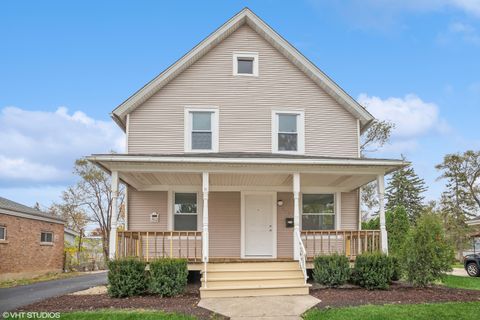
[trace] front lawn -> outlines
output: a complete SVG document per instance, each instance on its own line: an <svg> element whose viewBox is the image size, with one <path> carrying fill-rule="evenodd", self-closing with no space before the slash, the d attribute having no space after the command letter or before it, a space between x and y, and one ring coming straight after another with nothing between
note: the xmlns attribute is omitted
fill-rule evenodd
<svg viewBox="0 0 480 320"><path fill-rule="evenodd" d="M480 277L466 277L450 275L446 275L444 279L442 281L442 285L453 288L469 289L474 290L480 290Z"/></svg>
<svg viewBox="0 0 480 320"><path fill-rule="evenodd" d="M333 320L348 320L355 319L376 320L374 319L405 320L454 319L459 320L464 319L466 320L477 319L480 312L480 302L464 302L462 303L421 304L407 305L386 305L380 306L368 305L356 307L352 307L333 309L315 309L306 313L303 319L310 320L318 319Z"/></svg>
<svg viewBox="0 0 480 320"><path fill-rule="evenodd" d="M23 285L27 285L39 282L54 280L63 279L74 277L84 274L80 272L70 272L66 273L47 273L47 274L31 278L12 280L0 281L0 288L8 288Z"/></svg>
<svg viewBox="0 0 480 320"><path fill-rule="evenodd" d="M158 311L152 311L138 310L132 311L110 310L101 310L99 311L75 312L65 313L61 313L60 319L89 320L132 320L136 319L149 320L157 319L164 320L192 320L196 319L195 317L174 313L166 313Z"/></svg>

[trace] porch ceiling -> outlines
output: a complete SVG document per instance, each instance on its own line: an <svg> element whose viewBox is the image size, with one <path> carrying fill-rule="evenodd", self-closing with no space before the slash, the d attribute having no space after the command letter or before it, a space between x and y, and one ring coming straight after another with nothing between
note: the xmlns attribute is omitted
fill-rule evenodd
<svg viewBox="0 0 480 320"><path fill-rule="evenodd" d="M290 156L276 155L275 159L270 154L263 156L259 154L244 154L234 157L222 154L194 155L130 155L110 154L108 155L94 155L87 158L109 172L118 171L121 180L138 190L169 190L178 186L186 187L200 190L202 182L202 172L210 172L209 183L212 191L226 191L251 188L259 188L282 191L291 191L292 185L292 174L298 171L301 175L301 188L320 188L333 191L351 191L375 179L380 174L387 174L409 163L401 160L346 158L313 157L309 156Z"/></svg>
<svg viewBox="0 0 480 320"><path fill-rule="evenodd" d="M247 189L250 187L253 189L273 189L281 191L291 191L293 182L292 173L211 173L209 180L211 190L222 191L226 191L238 189ZM126 172L120 171L119 175L122 180L136 189L148 191L159 190L167 190L177 187L186 187L200 190L202 182L202 177L200 173L135 172ZM307 174L301 174L301 184L302 188L321 188L325 190L340 191L350 191L376 179L376 174L347 174L309 173Z"/></svg>

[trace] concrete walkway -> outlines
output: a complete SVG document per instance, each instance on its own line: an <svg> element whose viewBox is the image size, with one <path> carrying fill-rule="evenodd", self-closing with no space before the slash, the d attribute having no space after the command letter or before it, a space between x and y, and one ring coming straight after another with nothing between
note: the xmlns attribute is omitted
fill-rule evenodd
<svg viewBox="0 0 480 320"><path fill-rule="evenodd" d="M458 276L468 277L468 275L465 269L463 268L453 268L453 270L452 272L448 272L448 274Z"/></svg>
<svg viewBox="0 0 480 320"><path fill-rule="evenodd" d="M300 315L320 302L320 300L310 295L302 295L300 296L276 296L254 297L222 298L209 298L203 299L197 304L201 307L229 317L233 320L262 319L283 319L288 320L301 319Z"/></svg>
<svg viewBox="0 0 480 320"><path fill-rule="evenodd" d="M58 296L78 291L87 289L91 287L102 285L107 283L107 271L101 271L103 272L92 273L65 279L55 280L35 283L35 284L0 289L0 315L6 311L11 311L23 306L52 297Z"/></svg>

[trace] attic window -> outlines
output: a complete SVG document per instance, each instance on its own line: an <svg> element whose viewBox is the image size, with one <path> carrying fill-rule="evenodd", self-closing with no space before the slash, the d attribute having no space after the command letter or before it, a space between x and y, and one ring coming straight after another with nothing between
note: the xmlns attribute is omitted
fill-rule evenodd
<svg viewBox="0 0 480 320"><path fill-rule="evenodd" d="M233 76L258 76L258 53L234 53L233 58Z"/></svg>

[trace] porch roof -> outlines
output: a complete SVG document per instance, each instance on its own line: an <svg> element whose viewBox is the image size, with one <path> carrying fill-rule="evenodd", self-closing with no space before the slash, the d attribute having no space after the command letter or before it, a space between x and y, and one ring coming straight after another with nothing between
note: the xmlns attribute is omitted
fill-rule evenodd
<svg viewBox="0 0 480 320"><path fill-rule="evenodd" d="M350 191L376 179L377 175L390 173L408 164L405 160L361 158L347 158L261 153L190 153L185 154L96 154L86 158L108 172L118 171L120 179L124 182L138 190L164 190L169 187L178 185L191 186L201 186L201 178L199 173L207 171L211 173L210 184L221 190L229 190L225 187L245 186L268 187L276 186L278 190L291 190L291 174L298 171L302 176L302 187L320 187L326 190L345 191Z"/></svg>

